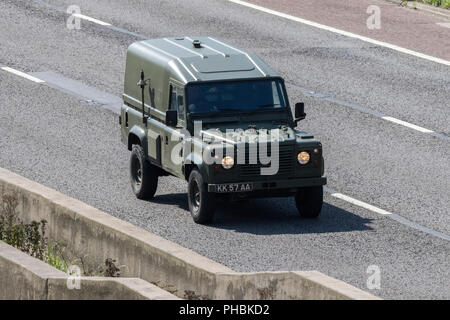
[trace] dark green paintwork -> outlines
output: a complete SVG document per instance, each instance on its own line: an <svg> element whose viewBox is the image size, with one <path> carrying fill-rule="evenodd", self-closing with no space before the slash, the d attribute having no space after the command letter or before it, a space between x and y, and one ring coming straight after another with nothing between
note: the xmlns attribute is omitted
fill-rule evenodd
<svg viewBox="0 0 450 320"><path fill-rule="evenodd" d="M289 106L284 111L249 114L224 114L205 116L182 114L183 120L179 120L177 127L170 127L165 124L165 114L169 107L170 85L184 95L186 86L200 82L282 78L274 71L256 56L216 39L205 37L185 37L148 40L134 43L128 48L127 56L123 100L124 104L121 111L121 124L122 140L130 149L132 144L137 143L141 144L150 162L161 168L163 172L185 179L193 165L197 166L208 184L210 191L214 191L216 183L250 182L239 164L228 170L197 161L204 150L237 148L239 142L247 140L247 144L257 143L261 133L269 133L273 130L278 130L280 134L278 141L283 152L292 156L292 167L289 172L268 176L251 176L255 190L269 190L289 193L298 187L321 185L326 184L326 179L323 175L322 145L308 133L294 129L295 125ZM145 78L149 80L149 84L145 89L145 114L149 116L147 123L142 123L141 90L137 85L141 70L144 70ZM180 163L173 163L171 153L180 142L186 145L183 156L191 160L192 164ZM298 152L306 150L312 154L312 149L318 149L319 153L314 155L315 165L312 160L305 167L298 164L296 157ZM198 138L194 136L193 120L203 120L203 130ZM230 135L225 134L226 129L242 129ZM193 40L200 40L201 48L194 47ZM186 128L190 136L183 133Z"/></svg>

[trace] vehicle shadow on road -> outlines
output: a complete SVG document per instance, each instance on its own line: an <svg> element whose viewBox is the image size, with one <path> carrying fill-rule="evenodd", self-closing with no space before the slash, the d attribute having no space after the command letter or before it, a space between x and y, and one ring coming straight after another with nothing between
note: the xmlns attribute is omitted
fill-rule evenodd
<svg viewBox="0 0 450 320"><path fill-rule="evenodd" d="M219 201L217 205L217 210L212 224L204 227L209 227L233 230L238 232L262 235L289 234L326 233L340 232L363 231L369 231L374 229L369 226L373 219L363 218L353 213L328 203L324 202L322 212L319 218L310 220L299 217L293 198L272 198L270 199L253 199L248 201L234 202ZM189 214L187 201L187 197L185 193L173 193L169 194L161 194L157 196L149 202L165 205L176 206Z"/></svg>
<svg viewBox="0 0 450 320"><path fill-rule="evenodd" d="M176 206L183 210L189 211L188 205L187 194L185 193L172 193L170 194L157 194L153 199L149 200L149 202L159 204L167 205Z"/></svg>
<svg viewBox="0 0 450 320"><path fill-rule="evenodd" d="M213 222L211 226L216 228L233 230L239 232L260 235L293 234L324 233L362 231L374 230L369 226L373 219L364 218L328 203L324 202L321 215L316 219L305 219L300 217L294 203L294 200L289 198L278 198L276 199L259 199L241 203L223 203L217 211Z"/></svg>

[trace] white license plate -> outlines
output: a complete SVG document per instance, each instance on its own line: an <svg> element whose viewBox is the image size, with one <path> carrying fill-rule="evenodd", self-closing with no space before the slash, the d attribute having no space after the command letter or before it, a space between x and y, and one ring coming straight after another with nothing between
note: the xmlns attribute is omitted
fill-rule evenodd
<svg viewBox="0 0 450 320"><path fill-rule="evenodd" d="M216 192L220 193L237 192L245 192L252 191L253 189L253 183L234 183L230 184L220 184L216 185Z"/></svg>

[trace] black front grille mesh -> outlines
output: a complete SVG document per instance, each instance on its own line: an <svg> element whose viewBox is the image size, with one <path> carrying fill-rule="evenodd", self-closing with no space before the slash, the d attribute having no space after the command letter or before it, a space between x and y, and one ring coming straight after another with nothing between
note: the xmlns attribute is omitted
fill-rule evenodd
<svg viewBox="0 0 450 320"><path fill-rule="evenodd" d="M252 150L252 158L257 160L257 164L250 164L250 154L249 150L246 150L245 159L245 164L240 164L240 172L243 179L257 179L257 180L270 178L275 176L285 178L292 176L294 173L294 145L279 145L279 165L278 172L273 175L261 175L261 167L270 167L270 163L267 165L262 165L259 158L258 153L260 152ZM268 146L268 153L270 157L270 146Z"/></svg>

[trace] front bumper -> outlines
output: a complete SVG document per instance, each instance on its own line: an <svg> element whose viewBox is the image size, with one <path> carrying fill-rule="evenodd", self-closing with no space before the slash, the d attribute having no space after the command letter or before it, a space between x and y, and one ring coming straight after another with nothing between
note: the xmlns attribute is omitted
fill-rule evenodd
<svg viewBox="0 0 450 320"><path fill-rule="evenodd" d="M282 180L260 181L248 181L243 183L253 183L253 188L250 192L262 190L292 189L295 188L306 187L319 186L324 185L328 182L326 177L318 177L314 178L306 178L288 179ZM208 184L208 192L217 192L217 187L229 183L224 183L220 184Z"/></svg>

